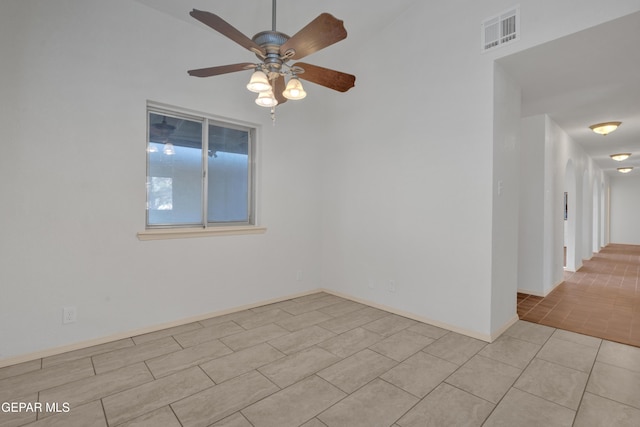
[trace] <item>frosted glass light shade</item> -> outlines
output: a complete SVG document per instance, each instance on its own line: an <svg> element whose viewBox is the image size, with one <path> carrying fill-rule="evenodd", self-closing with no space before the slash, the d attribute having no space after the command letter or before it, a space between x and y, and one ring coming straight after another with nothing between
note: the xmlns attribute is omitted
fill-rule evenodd
<svg viewBox="0 0 640 427"><path fill-rule="evenodd" d="M270 89L269 91L261 92L256 100L256 104L263 107L272 107L277 106L278 102L275 98L273 93Z"/></svg>
<svg viewBox="0 0 640 427"><path fill-rule="evenodd" d="M169 142L167 142L164 147L163 149L163 153L166 155L173 155L175 154L175 150L173 144Z"/></svg>
<svg viewBox="0 0 640 427"><path fill-rule="evenodd" d="M621 173L628 173L632 171L633 169L633 167L623 167L616 169Z"/></svg>
<svg viewBox="0 0 640 427"><path fill-rule="evenodd" d="M306 97L307 94L298 78L293 76L289 81L283 93L284 97L291 100L300 100Z"/></svg>
<svg viewBox="0 0 640 427"><path fill-rule="evenodd" d="M608 122L604 123L601 123L590 126L590 127L594 132L602 135L606 135L614 131L620 126L621 122Z"/></svg>
<svg viewBox="0 0 640 427"><path fill-rule="evenodd" d="M250 82L246 85L247 89L253 92L260 93L271 90L271 86L268 79L267 75L262 71L258 70L253 73L251 77Z"/></svg>
<svg viewBox="0 0 640 427"><path fill-rule="evenodd" d="M610 155L611 158L616 161L623 161L627 159L631 156L631 153L620 153L616 154Z"/></svg>

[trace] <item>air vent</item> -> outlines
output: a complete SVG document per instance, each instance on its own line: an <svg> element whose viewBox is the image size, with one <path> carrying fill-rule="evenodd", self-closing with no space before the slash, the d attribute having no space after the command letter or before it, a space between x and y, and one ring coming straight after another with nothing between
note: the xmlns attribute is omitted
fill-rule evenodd
<svg viewBox="0 0 640 427"><path fill-rule="evenodd" d="M497 16L485 20L482 25L482 51L487 51L519 39L520 22L519 15L519 5L508 10Z"/></svg>

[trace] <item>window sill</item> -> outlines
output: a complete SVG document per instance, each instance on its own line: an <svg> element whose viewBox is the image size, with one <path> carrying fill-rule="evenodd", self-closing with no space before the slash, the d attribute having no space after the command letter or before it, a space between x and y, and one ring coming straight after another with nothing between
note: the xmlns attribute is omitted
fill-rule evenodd
<svg viewBox="0 0 640 427"><path fill-rule="evenodd" d="M227 227L190 228L158 229L151 229L137 233L138 239L143 241L152 240L181 239L188 238L219 236L239 235L254 234L264 234L268 228L257 226L231 226Z"/></svg>

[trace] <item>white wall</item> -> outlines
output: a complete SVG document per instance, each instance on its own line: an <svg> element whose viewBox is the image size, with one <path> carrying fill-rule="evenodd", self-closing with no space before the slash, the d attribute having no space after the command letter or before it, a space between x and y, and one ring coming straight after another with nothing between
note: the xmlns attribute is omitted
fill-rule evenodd
<svg viewBox="0 0 640 427"><path fill-rule="evenodd" d="M567 269L573 271L579 269L584 259L591 257L591 252L583 250L586 244L591 245L594 232L594 209L593 186L603 186L603 173L578 145L547 115L529 117L522 120L522 154L520 163L523 190L520 194L519 262L518 289L522 292L545 296L563 280L563 247L567 243ZM569 192L569 220L564 220L564 191Z"/></svg>
<svg viewBox="0 0 640 427"><path fill-rule="evenodd" d="M545 187L545 126L545 116L538 115L522 119L521 147L519 163L520 169L519 233L518 248L518 290L527 293L541 293L544 281L543 254L545 237L549 234L540 231L545 230L545 209L547 205Z"/></svg>
<svg viewBox="0 0 640 427"><path fill-rule="evenodd" d="M323 123L323 106L306 101L292 108L285 104L278 112L278 126L272 127L268 110L259 108L253 103L254 95L243 89L250 74L242 73L204 80L187 76L186 70L229 60L223 52L217 57L209 52L236 47L228 40L130 1L14 0L0 2L1 114L0 198L3 206L0 227L0 359L125 332L314 289L320 285L320 204L316 196L320 181L320 165L317 161L322 148L322 133L311 117ZM135 234L145 228L145 151L147 99L259 124L259 222L268 228L266 234L162 241L139 241ZM78 322L62 326L62 307L77 306ZM298 271L303 271L301 282L296 277Z"/></svg>
<svg viewBox="0 0 640 427"><path fill-rule="evenodd" d="M629 175L611 176L611 204L610 209L611 215L610 219L611 239L611 243L616 243L640 245L640 223L639 219L640 205L640 176L635 170Z"/></svg>
<svg viewBox="0 0 640 427"><path fill-rule="evenodd" d="M521 124L521 94L519 85L499 64L495 62L494 75L494 108L493 163L492 272L491 332L497 331L505 325L517 318L514 296L517 292L519 231L520 174Z"/></svg>
<svg viewBox="0 0 640 427"><path fill-rule="evenodd" d="M508 284L518 262L493 260L493 250L503 244L495 254L518 251L509 228L518 212L494 211L495 179L503 173L505 185L517 189L518 171L505 171L494 163L494 150L505 130L493 128L494 59L560 37L637 10L637 1L617 2L610 10L600 1L591 1L577 9L569 2L520 0L522 40L491 53L480 54L480 22L513 6L515 2L494 0L483 2L418 2L344 61L344 68L355 71L358 81L352 97L337 105L326 163L324 195L323 285L328 287L486 337L498 332L509 313L515 313L515 284ZM502 215L508 215L504 230L493 230ZM386 290L392 280L398 291ZM393 58L408 58L396 66Z"/></svg>

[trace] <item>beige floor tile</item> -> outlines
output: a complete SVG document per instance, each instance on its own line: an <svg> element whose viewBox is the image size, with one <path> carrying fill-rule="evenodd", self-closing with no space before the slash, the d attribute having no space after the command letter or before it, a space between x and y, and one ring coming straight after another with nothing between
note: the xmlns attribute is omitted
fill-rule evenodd
<svg viewBox="0 0 640 427"><path fill-rule="evenodd" d="M137 345L162 338L175 335L182 333L191 331L196 330L202 328L202 325L196 322L164 329L150 333L145 334L136 336L132 338Z"/></svg>
<svg viewBox="0 0 640 427"><path fill-rule="evenodd" d="M558 339L551 337L538 353L536 357L571 368L586 372L590 372L593 366L598 350L597 348L569 341Z"/></svg>
<svg viewBox="0 0 640 427"><path fill-rule="evenodd" d="M258 369L264 375L281 388L284 388L309 376L335 363L341 359L333 354L321 348L313 347L277 360Z"/></svg>
<svg viewBox="0 0 640 427"><path fill-rule="evenodd" d="M146 413L150 412L206 389L214 385L210 378L198 367L194 367L169 376L141 385L102 399L104 408L109 425L116 425L135 418Z"/></svg>
<svg viewBox="0 0 640 427"><path fill-rule="evenodd" d="M103 344L64 353L57 355L44 358L42 362L43 367L49 367L66 362L94 356L112 351L135 346L132 338L127 338L125 339L119 340Z"/></svg>
<svg viewBox="0 0 640 427"><path fill-rule="evenodd" d="M446 361L422 352L418 352L384 374L379 377L420 398L422 398L428 394L450 375L458 369L458 365Z"/></svg>
<svg viewBox="0 0 640 427"><path fill-rule="evenodd" d="M514 387L547 400L566 407L573 410L577 410L588 380L588 374L577 370L572 369L536 358L531 363L516 382Z"/></svg>
<svg viewBox="0 0 640 427"><path fill-rule="evenodd" d="M465 363L472 357L487 345L487 343L479 340L456 333L450 332L427 346L423 351L435 356L456 364L461 365Z"/></svg>
<svg viewBox="0 0 640 427"><path fill-rule="evenodd" d="M550 327L520 320L519 320L506 331L504 332L504 336L508 336L539 345L543 345L550 337L554 333L555 329Z"/></svg>
<svg viewBox="0 0 640 427"><path fill-rule="evenodd" d="M17 411L13 411L9 408L6 413L4 408L0 408L0 427L16 427L24 425L31 422L36 421L38 414L35 412ZM14 402L34 403L38 401L38 392L34 392L30 394L20 397L13 398L7 402L8 401L0 401L0 404L10 404Z"/></svg>
<svg viewBox="0 0 640 427"><path fill-rule="evenodd" d="M105 373L92 376L75 381L40 392L39 399L40 402L60 403L67 402L73 407L114 394L121 391L146 383L153 381L154 379L144 363L140 362L139 363Z"/></svg>
<svg viewBox="0 0 640 427"><path fill-rule="evenodd" d="M586 390L591 393L640 409L640 373L615 366L606 364L600 362L596 362L589 378Z"/></svg>
<svg viewBox="0 0 640 427"><path fill-rule="evenodd" d="M416 325L416 321L400 316L393 314L389 315L364 325L363 328L379 334L385 337L392 335L409 327Z"/></svg>
<svg viewBox="0 0 640 427"><path fill-rule="evenodd" d="M268 343L277 349L287 354L297 352L326 340L335 336L335 334L325 329L318 326L311 326L311 327L287 334L277 338L268 341Z"/></svg>
<svg viewBox="0 0 640 427"><path fill-rule="evenodd" d="M92 376L95 374L90 358L85 358L60 364L50 367L30 372L0 380L0 402L6 402L29 395L33 393L55 387L73 381Z"/></svg>
<svg viewBox="0 0 640 427"><path fill-rule="evenodd" d="M336 296L327 294L321 297L310 300L300 301L294 306L290 306L285 308L286 311L294 315L299 315L308 312L321 309L339 303L346 301L344 299Z"/></svg>
<svg viewBox="0 0 640 427"><path fill-rule="evenodd" d="M385 372L397 365L397 362L370 350L365 349L317 373L317 375L323 378L347 393L351 393Z"/></svg>
<svg viewBox="0 0 640 427"><path fill-rule="evenodd" d="M34 423L29 425L29 427L89 427L107 427L107 425L101 405L99 401L94 401L78 407L72 408L66 413L59 413L52 416L41 419Z"/></svg>
<svg viewBox="0 0 640 427"><path fill-rule="evenodd" d="M316 418L315 418L300 426L301 427L327 427L326 425Z"/></svg>
<svg viewBox="0 0 640 427"><path fill-rule="evenodd" d="M480 427L493 409L494 405L469 393L444 383L442 383L398 421L397 424L402 427L443 427L447 426L470 427Z"/></svg>
<svg viewBox="0 0 640 427"><path fill-rule="evenodd" d="M271 346L263 343L219 358L202 364L201 368L218 384L222 382L238 376L265 365L285 356L285 354L277 350Z"/></svg>
<svg viewBox="0 0 640 427"><path fill-rule="evenodd" d="M392 424L417 403L419 399L391 384L379 379L376 379L339 402L318 416L321 421L329 427L341 427L345 426L354 427L386 427Z"/></svg>
<svg viewBox="0 0 640 427"><path fill-rule="evenodd" d="M291 317L285 320L277 321L276 323L291 332L300 330L317 324L333 318L329 315L318 311L312 311Z"/></svg>
<svg viewBox="0 0 640 427"><path fill-rule="evenodd" d="M316 376L312 376L280 391L242 410L243 415L251 422L254 427L296 427L306 422L345 397L344 393L324 380Z"/></svg>
<svg viewBox="0 0 640 427"><path fill-rule="evenodd" d="M271 324L263 326L243 332L231 335L220 339L223 343L235 351L251 347L285 335L290 333L286 329L274 324Z"/></svg>
<svg viewBox="0 0 640 427"><path fill-rule="evenodd" d="M30 361L26 362L1 368L0 369L0 380L14 376L20 375L26 373L33 371L36 371L42 368L42 360L40 359Z"/></svg>
<svg viewBox="0 0 640 427"><path fill-rule="evenodd" d="M248 330L268 325L269 324L292 318L292 314L278 308L273 308L275 309L257 312L249 310L245 311L242 315L235 316L234 322Z"/></svg>
<svg viewBox="0 0 640 427"><path fill-rule="evenodd" d="M238 412L212 425L211 427L253 427L243 415L239 412Z"/></svg>
<svg viewBox="0 0 640 427"><path fill-rule="evenodd" d="M597 356L596 360L600 362L605 363L627 369L636 372L640 372L640 348L620 344L608 341L603 341Z"/></svg>
<svg viewBox="0 0 640 427"><path fill-rule="evenodd" d="M574 423L574 427L600 427L604 426L621 427L635 427L640 426L640 410L623 404L588 393L585 393Z"/></svg>
<svg viewBox="0 0 640 427"><path fill-rule="evenodd" d="M143 415L118 426L119 427L182 427L172 410L167 406Z"/></svg>
<svg viewBox="0 0 640 427"><path fill-rule="evenodd" d="M497 360L523 370L529 363L540 349L541 345L536 344L503 335L493 342L484 347L478 354L479 355Z"/></svg>
<svg viewBox="0 0 640 427"><path fill-rule="evenodd" d="M342 358L345 358L374 344L382 339L382 336L362 328L356 328L329 339L318 344L318 346Z"/></svg>
<svg viewBox="0 0 640 427"><path fill-rule="evenodd" d="M476 355L449 377L445 382L493 403L498 403L505 394L520 375L522 370L490 358Z"/></svg>
<svg viewBox="0 0 640 427"><path fill-rule="evenodd" d="M166 354L177 351L182 349L178 343L171 337L165 337L156 340L126 348L112 351L108 353L104 353L93 357L93 363L97 374L106 372L149 359Z"/></svg>
<svg viewBox="0 0 640 427"><path fill-rule="evenodd" d="M552 403L540 398L514 388L512 388L489 417L484 425L486 427L510 426L527 427L571 427L575 416L575 412L565 407Z"/></svg>
<svg viewBox="0 0 640 427"><path fill-rule="evenodd" d="M155 377L158 378L166 376L187 368L204 363L225 355L232 353L232 350L218 340L204 342L195 346L154 358L146 361L147 365Z"/></svg>
<svg viewBox="0 0 640 427"><path fill-rule="evenodd" d="M559 329L556 329L552 336L553 338L567 341L591 347L598 349L602 343L602 339L572 332Z"/></svg>
<svg viewBox="0 0 640 427"><path fill-rule="evenodd" d="M370 349L386 356L400 362L419 351L435 340L420 334L406 330L402 330L371 346Z"/></svg>
<svg viewBox="0 0 640 427"><path fill-rule="evenodd" d="M241 409L278 391L278 387L257 371L252 371L243 375L190 396L171 405L178 418L184 427L204 427L228 417Z"/></svg>
<svg viewBox="0 0 640 427"><path fill-rule="evenodd" d="M329 306L318 309L318 311L322 312L331 316L336 317L350 313L357 310L365 308L366 306L362 304L352 301L346 300Z"/></svg>
<svg viewBox="0 0 640 427"><path fill-rule="evenodd" d="M370 307L365 307L365 308L348 313L319 324L320 326L337 334L343 333L355 328L360 327L366 324L379 319L388 315L388 313L378 309Z"/></svg>
<svg viewBox="0 0 640 427"><path fill-rule="evenodd" d="M233 321L237 318L241 318L247 315L246 313L250 310L244 310L217 316L206 319L200 320L199 323L204 327L209 327L223 323Z"/></svg>
<svg viewBox="0 0 640 427"><path fill-rule="evenodd" d="M228 321L188 332L182 333L174 336L175 340L183 347L190 347L209 341L221 338L238 333L244 332L244 329L234 322Z"/></svg>
<svg viewBox="0 0 640 427"><path fill-rule="evenodd" d="M418 333L427 337L434 339L438 339L449 333L449 331L435 326L420 322L408 328L409 331Z"/></svg>
<svg viewBox="0 0 640 427"><path fill-rule="evenodd" d="M309 301L317 300L331 296L333 297L333 295L323 291L320 291L294 298L290 301L292 301L296 303L311 302Z"/></svg>

